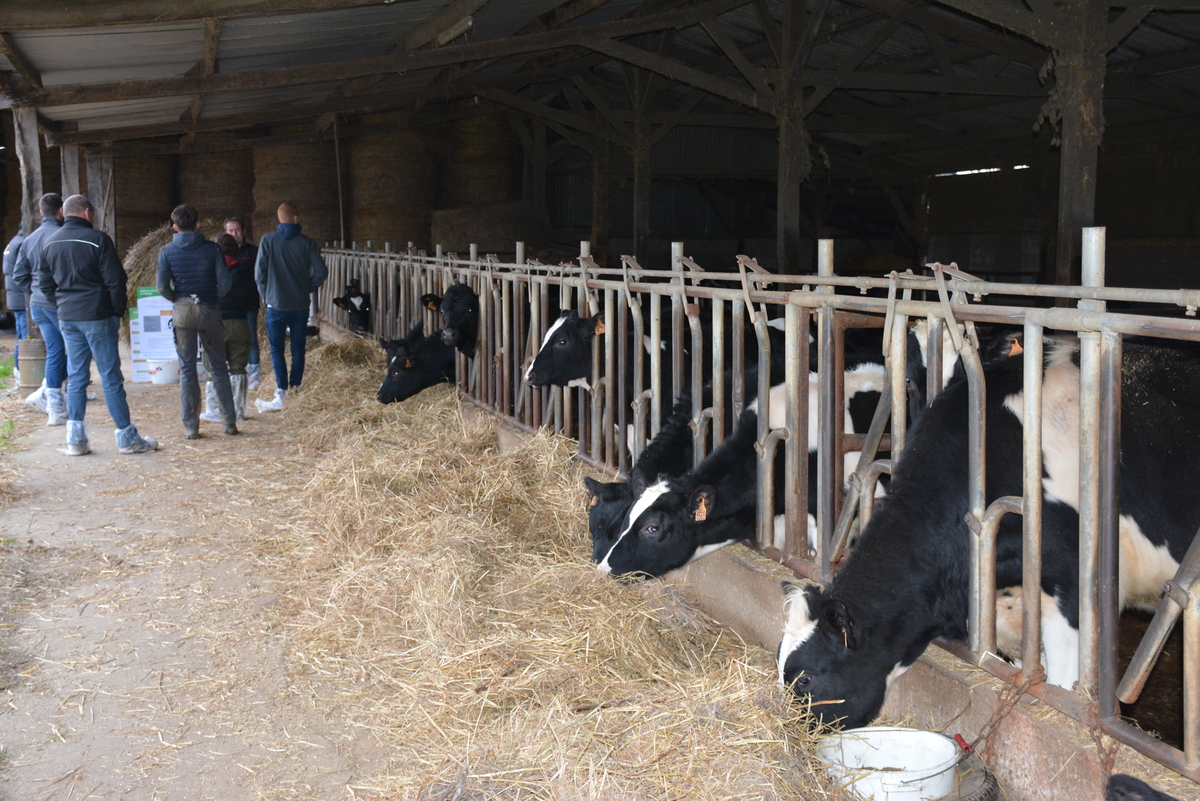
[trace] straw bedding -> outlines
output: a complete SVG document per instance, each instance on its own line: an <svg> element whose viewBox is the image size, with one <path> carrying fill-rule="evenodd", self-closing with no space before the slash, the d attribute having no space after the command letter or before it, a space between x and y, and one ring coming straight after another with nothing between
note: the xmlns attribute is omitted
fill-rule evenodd
<svg viewBox="0 0 1200 801"><path fill-rule="evenodd" d="M315 469L295 507L303 541L302 587L294 599L301 659L309 670L335 680L353 717L376 736L390 757L383 772L356 787L356 797L397 799L824 798L835 795L807 755L811 739L775 682L771 658L692 610L678 592L658 582L611 581L589 565L582 465L570 459L571 442L544 433L506 454L495 449L495 423L485 416L466 416L451 386L433 388L403 404L381 406L372 396L382 368L377 348L355 341L314 351L305 387L290 397L284 413L305 426L295 435Z"/></svg>

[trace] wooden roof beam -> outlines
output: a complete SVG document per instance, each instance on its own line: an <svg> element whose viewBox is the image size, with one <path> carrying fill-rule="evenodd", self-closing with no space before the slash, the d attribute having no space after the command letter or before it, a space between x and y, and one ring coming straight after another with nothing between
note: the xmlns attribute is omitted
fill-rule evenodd
<svg viewBox="0 0 1200 801"><path fill-rule="evenodd" d="M11 33L4 32L0 34L0 50L7 58L17 72L34 87L42 88L42 80L40 72L36 69L17 45Z"/></svg>
<svg viewBox="0 0 1200 801"><path fill-rule="evenodd" d="M378 5L380 0L191 0L185 3L164 3L157 0L73 0L69 3L33 2L0 2L0 30L9 31L92 27L104 25L126 25L261 16L272 14L325 11Z"/></svg>

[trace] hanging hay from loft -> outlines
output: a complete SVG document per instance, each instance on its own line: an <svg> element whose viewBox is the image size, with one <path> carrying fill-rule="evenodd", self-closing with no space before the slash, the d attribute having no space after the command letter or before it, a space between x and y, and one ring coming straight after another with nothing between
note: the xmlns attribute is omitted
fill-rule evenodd
<svg viewBox="0 0 1200 801"><path fill-rule="evenodd" d="M813 739L777 681L771 658L692 609L679 590L661 582L615 582L590 566L582 465L571 457L575 443L544 433L503 454L496 447L496 421L486 416L467 417L453 387L434 387L402 404L383 406L372 395L383 370L379 350L359 341L312 352L304 386L285 403L301 461L314 467L302 491L291 485L293 511L272 536L273 547L286 549L298 579L290 600L303 673L331 680L343 709L390 755L377 774L357 780L364 797L416 799L635 798L823 799L839 797L809 754Z"/></svg>

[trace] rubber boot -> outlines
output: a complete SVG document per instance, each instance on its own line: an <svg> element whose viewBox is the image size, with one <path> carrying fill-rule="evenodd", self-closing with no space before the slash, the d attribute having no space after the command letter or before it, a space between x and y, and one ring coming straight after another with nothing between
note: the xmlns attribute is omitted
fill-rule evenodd
<svg viewBox="0 0 1200 801"><path fill-rule="evenodd" d="M73 421L67 420L66 447L60 451L68 456L79 456L90 453L90 448L88 432L84 421Z"/></svg>
<svg viewBox="0 0 1200 801"><path fill-rule="evenodd" d="M247 375L231 375L230 378L234 401L236 415L236 419L241 421L246 419L247 387Z"/></svg>
<svg viewBox="0 0 1200 801"><path fill-rule="evenodd" d="M131 423L127 428L114 430L118 451L123 454L135 454L158 450L158 442L152 438L141 436L137 430L135 425Z"/></svg>
<svg viewBox="0 0 1200 801"><path fill-rule="evenodd" d="M251 392L255 391L260 387L261 368L261 364L247 364L247 370L248 390Z"/></svg>
<svg viewBox="0 0 1200 801"><path fill-rule="evenodd" d="M25 403L43 413L47 413L47 402L45 396L47 386L44 379L39 388L26 397L24 401Z"/></svg>
<svg viewBox="0 0 1200 801"><path fill-rule="evenodd" d="M272 401L263 401L260 399L255 399L256 406L260 414L270 411L281 411L283 407L283 402L285 394L285 390L276 388Z"/></svg>
<svg viewBox="0 0 1200 801"><path fill-rule="evenodd" d="M57 426L64 425L67 421L65 402L63 392L60 388L48 387L45 390L45 396L47 403L47 426Z"/></svg>
<svg viewBox="0 0 1200 801"><path fill-rule="evenodd" d="M200 420L209 422L218 423L222 422L217 393L214 383L213 381L206 382L205 397L205 408L203 413L198 416Z"/></svg>

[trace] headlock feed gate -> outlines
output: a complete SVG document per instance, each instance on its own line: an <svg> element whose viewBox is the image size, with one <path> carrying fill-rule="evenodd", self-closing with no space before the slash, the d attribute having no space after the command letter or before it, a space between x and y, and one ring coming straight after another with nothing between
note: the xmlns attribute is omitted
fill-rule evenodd
<svg viewBox="0 0 1200 801"><path fill-rule="evenodd" d="M319 300L320 315L338 324L346 317L330 300L354 277L374 300L370 334L391 340L423 320L431 333L438 323L419 297L466 282L480 297L480 339L474 360L458 355L458 384L467 399L525 432L547 426L579 440L578 458L610 474L625 474L683 393L690 396L695 463L724 439L751 394L758 397L759 509L754 541L759 550L818 582L828 582L846 545L872 512L876 481L892 467L879 452L903 453L911 395L933 399L943 388L956 355L969 385L970 600L967 642L938 641L939 645L1084 723L1098 722L1103 731L1192 779L1200 782L1200 584L1200 540L1193 541L1124 677L1117 670L1118 487L1123 336L1200 342L1200 291L1104 288L1104 229L1085 229L1083 287L990 283L942 265L931 265L933 276L839 277L833 274L833 242L819 242L818 275L784 276L767 273L745 256L727 273L703 269L675 246L670 270L649 270L626 256L617 270L597 266L584 246L576 264L550 266L525 261L520 242L513 264L476 255L375 252L337 248L324 251L331 273ZM1041 583L1042 489L1042 365L1047 332L1079 339L1079 680L1072 691L1042 681ZM986 383L975 325L1016 327L1024 334L1023 493L984 503ZM1174 748L1120 719L1117 702L1135 700L1174 622L1182 615L1185 646L1184 749ZM1003 517L1022 516L1024 608L1020 668L996 655L996 533ZM530 386L523 377L550 328L569 310L596 321L578 386ZM868 431L845 432L847 331L882 327L886 369L855 388L883 390ZM909 331L916 329L926 368L926 386L911 386ZM809 443L815 436L816 508L809 509ZM785 489L782 521L776 524L772 487L781 480ZM783 451L782 474L776 474L778 449ZM1129 311L1109 312L1110 302Z"/></svg>

